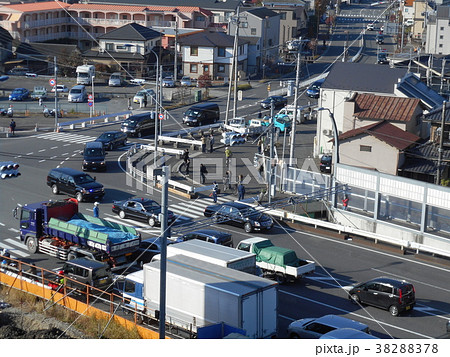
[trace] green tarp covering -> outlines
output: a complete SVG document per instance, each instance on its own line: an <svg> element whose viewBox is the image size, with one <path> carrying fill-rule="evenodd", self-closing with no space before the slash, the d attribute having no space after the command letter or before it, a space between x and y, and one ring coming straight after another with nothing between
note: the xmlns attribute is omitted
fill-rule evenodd
<svg viewBox="0 0 450 357"><path fill-rule="evenodd" d="M298 258L296 255L295 251L286 248L278 247L274 246L273 243L268 240L267 241L257 242L253 247L253 251L256 255L256 260L284 267L289 266L297 267L301 265Z"/></svg>

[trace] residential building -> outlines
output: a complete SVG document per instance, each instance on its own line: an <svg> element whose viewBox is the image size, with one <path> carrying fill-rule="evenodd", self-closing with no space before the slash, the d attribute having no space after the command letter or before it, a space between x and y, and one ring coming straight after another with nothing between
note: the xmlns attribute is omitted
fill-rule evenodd
<svg viewBox="0 0 450 357"><path fill-rule="evenodd" d="M413 4L415 0L406 0L401 2L400 3L400 9L402 13L403 23L407 22L407 20L414 20L414 8Z"/></svg>
<svg viewBox="0 0 450 357"><path fill-rule="evenodd" d="M427 21L428 13L432 12L433 9L429 5L427 0L415 0L413 4L414 22L412 29L412 39L422 40L422 42L425 42L426 36Z"/></svg>
<svg viewBox="0 0 450 357"><path fill-rule="evenodd" d="M240 14L239 31L239 37L255 37L259 39L252 47L251 51L257 55L255 61L256 65L255 72L263 71L277 62L279 55L280 21L280 15L276 12L264 7L255 7L245 11ZM228 33L233 36L236 32L236 24L231 22L229 26Z"/></svg>
<svg viewBox="0 0 450 357"><path fill-rule="evenodd" d="M445 55L450 54L450 4L445 6L438 6L436 13L428 17L427 27L425 48L425 52L431 54L443 54Z"/></svg>
<svg viewBox="0 0 450 357"><path fill-rule="evenodd" d="M183 62L183 74L195 78L205 74L210 75L212 80L230 78L230 72L233 56L234 37L222 32L212 31L203 31L197 33L181 36L178 41ZM246 75L247 69L248 43L245 39L239 37L237 58L238 60L238 70L242 72Z"/></svg>
<svg viewBox="0 0 450 357"><path fill-rule="evenodd" d="M405 160L405 150L415 145L421 139L416 135L405 131L387 121L374 122L375 123L345 132L339 136L339 157L340 163L348 165L371 169L384 173L393 175L397 175L399 167L402 166Z"/></svg>
<svg viewBox="0 0 450 357"><path fill-rule="evenodd" d="M128 73L140 76L148 73L148 65L153 65L156 60L153 48L160 45L161 37L161 33L136 23L131 23L98 36L98 41L99 45L98 49L89 50L83 53L83 57L91 62L105 64L117 69L124 68Z"/></svg>

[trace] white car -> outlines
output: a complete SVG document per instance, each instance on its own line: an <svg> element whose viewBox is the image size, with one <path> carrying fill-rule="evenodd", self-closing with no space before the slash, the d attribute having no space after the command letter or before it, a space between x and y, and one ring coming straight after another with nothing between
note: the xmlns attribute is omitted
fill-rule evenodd
<svg viewBox="0 0 450 357"><path fill-rule="evenodd" d="M168 87L172 88L175 87L175 83L173 78L174 77L171 76L163 78L162 83L163 87Z"/></svg>
<svg viewBox="0 0 450 357"><path fill-rule="evenodd" d="M188 76L183 76L180 82L181 86L191 86L192 84L191 78Z"/></svg>
<svg viewBox="0 0 450 357"><path fill-rule="evenodd" d="M56 87L57 88L57 92L59 93L61 92L65 93L69 91L68 87L65 85L58 84ZM51 91L51 92L55 92L55 87L54 85Z"/></svg>
<svg viewBox="0 0 450 357"><path fill-rule="evenodd" d="M130 83L134 84L141 85L145 83L145 79L142 79L134 78L130 80Z"/></svg>
<svg viewBox="0 0 450 357"><path fill-rule="evenodd" d="M155 92L151 89L143 89L139 91L138 91L134 97L133 98L133 102L136 103L140 103L141 98L143 101L145 93L147 96L147 100L149 104L151 100L152 99L150 98L155 96Z"/></svg>

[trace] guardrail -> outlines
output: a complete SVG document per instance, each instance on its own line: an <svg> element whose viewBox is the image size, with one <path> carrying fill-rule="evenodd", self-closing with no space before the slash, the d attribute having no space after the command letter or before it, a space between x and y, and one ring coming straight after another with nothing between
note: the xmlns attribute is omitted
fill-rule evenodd
<svg viewBox="0 0 450 357"><path fill-rule="evenodd" d="M133 113L130 111L125 111L123 112L115 113L102 115L100 116L90 118L80 119L68 122L64 122L58 123L58 127L59 129L63 129L65 127L69 127L69 129L75 129L76 124L81 124L81 127L84 128L87 126L87 123L94 123L94 122L99 120L103 120L104 123L108 123L110 118L114 118L114 121L120 121L122 116L126 118Z"/></svg>
<svg viewBox="0 0 450 357"><path fill-rule="evenodd" d="M191 146L191 150L194 150L195 146L197 146L201 147L202 143L200 140L186 139L184 139L180 137L162 136L158 136L158 140L161 144L165 142L174 143L174 147L176 148L178 144L187 144Z"/></svg>
<svg viewBox="0 0 450 357"><path fill-rule="evenodd" d="M219 123L214 123L216 124L213 124L201 126L190 128L186 128L181 130L168 133L165 134L166 137L176 137L185 135L200 131L206 131L209 129L218 128L223 124Z"/></svg>

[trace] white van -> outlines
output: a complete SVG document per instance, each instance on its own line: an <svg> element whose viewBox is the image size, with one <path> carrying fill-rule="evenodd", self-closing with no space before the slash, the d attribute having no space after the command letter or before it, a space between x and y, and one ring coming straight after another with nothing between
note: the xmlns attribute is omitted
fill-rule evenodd
<svg viewBox="0 0 450 357"><path fill-rule="evenodd" d="M70 102L77 102L81 103L85 101L87 97L87 93L86 89L84 85L76 85L69 91L68 100Z"/></svg>
<svg viewBox="0 0 450 357"><path fill-rule="evenodd" d="M116 73L112 73L109 79L108 84L110 86L116 86L121 87L123 84L124 80L122 74L119 72L114 72Z"/></svg>

